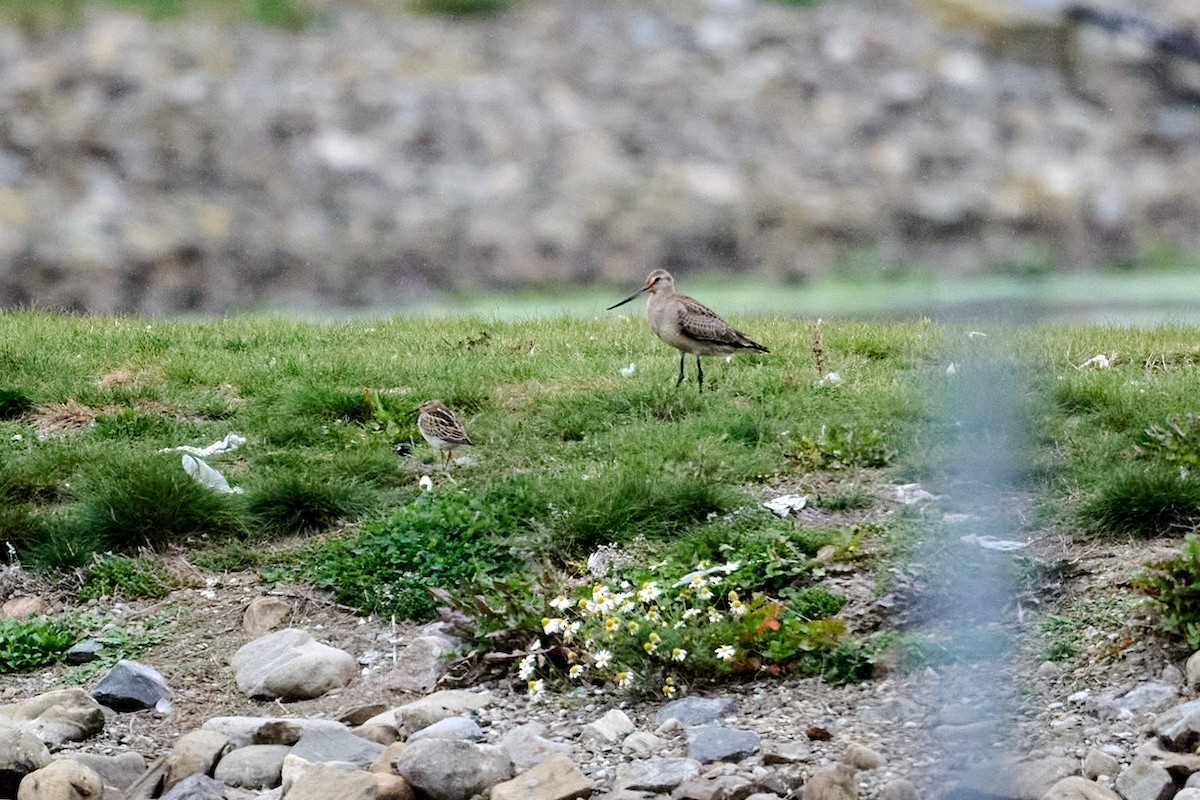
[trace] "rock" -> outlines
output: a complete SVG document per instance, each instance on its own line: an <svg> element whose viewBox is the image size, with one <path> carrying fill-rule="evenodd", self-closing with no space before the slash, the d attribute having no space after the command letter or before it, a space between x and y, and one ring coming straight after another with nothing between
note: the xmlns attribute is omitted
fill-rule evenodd
<svg viewBox="0 0 1200 800"><path fill-rule="evenodd" d="M391 726L373 723L368 725L361 725L353 729L354 734L369 741L375 742L385 747L399 740L399 734L395 727Z"/></svg>
<svg viewBox="0 0 1200 800"><path fill-rule="evenodd" d="M68 741L82 741L100 732L104 725L104 713L99 703L85 690L78 688L70 688L51 691L18 703L0 706L0 718L21 723L49 746L57 747Z"/></svg>
<svg viewBox="0 0 1200 800"><path fill-rule="evenodd" d="M312 699L348 685L357 673L357 665L353 657L344 651L317 642L307 632L294 628L288 628L261 637L245 645L234 654L231 662L236 672L235 679L239 689L252 698L279 698L285 700L299 700Z"/></svg>
<svg viewBox="0 0 1200 800"><path fill-rule="evenodd" d="M636 729L632 721L621 709L611 709L599 719L584 726L581 735L581 741L605 745L614 744Z"/></svg>
<svg viewBox="0 0 1200 800"><path fill-rule="evenodd" d="M123 659L107 672L92 690L92 695L100 704L118 711L134 711L152 708L165 712L169 710L172 693L164 678L157 670L137 662Z"/></svg>
<svg viewBox="0 0 1200 800"><path fill-rule="evenodd" d="M911 782L906 779L895 779L885 784L880 793L879 800L919 800L920 797L915 786Z"/></svg>
<svg viewBox="0 0 1200 800"><path fill-rule="evenodd" d="M491 790L491 800L572 800L591 796L592 784L569 757L558 755L545 760L510 780L493 786Z"/></svg>
<svg viewBox="0 0 1200 800"><path fill-rule="evenodd" d="M855 777L856 769L849 765L840 763L821 770L814 774L804 786L803 800L855 800L858 796L858 787Z"/></svg>
<svg viewBox="0 0 1200 800"><path fill-rule="evenodd" d="M1119 795L1107 787L1078 776L1071 776L1056 782L1040 800L1122 800Z"/></svg>
<svg viewBox="0 0 1200 800"><path fill-rule="evenodd" d="M101 800L104 790L102 779L94 770L74 760L63 759L50 762L44 767L28 774L22 779L16 796L18 800Z"/></svg>
<svg viewBox="0 0 1200 800"><path fill-rule="evenodd" d="M637 790L652 792L669 792L682 783L698 775L701 766L698 761L688 758L654 758L622 764L617 767L613 785L614 789Z"/></svg>
<svg viewBox="0 0 1200 800"><path fill-rule="evenodd" d="M759 751L761 744L760 737L754 732L735 729L714 724L688 728L687 733L688 742L687 756L704 764L716 761L739 761L747 756Z"/></svg>
<svg viewBox="0 0 1200 800"><path fill-rule="evenodd" d="M544 738L545 726L539 723L526 723L507 732L496 743L512 760L517 771L525 770L556 755L569 755L573 749L566 743L552 741Z"/></svg>
<svg viewBox="0 0 1200 800"><path fill-rule="evenodd" d="M387 706L381 703L373 703L366 705L356 707L338 716L337 721L342 723L352 728L363 725L371 719L387 710Z"/></svg>
<svg viewBox="0 0 1200 800"><path fill-rule="evenodd" d="M105 645L97 639L86 639L71 646L64 654L64 661L69 664L76 665L90 663L98 658Z"/></svg>
<svg viewBox="0 0 1200 800"><path fill-rule="evenodd" d="M1173 800L1200 800L1200 788L1196 788L1184 788L1175 794Z"/></svg>
<svg viewBox="0 0 1200 800"><path fill-rule="evenodd" d="M217 731L201 729L185 734L177 741L166 759L166 771L164 779L164 790L168 790L195 774L209 775L216 765L232 748L232 744L227 736Z"/></svg>
<svg viewBox="0 0 1200 800"><path fill-rule="evenodd" d="M428 796L432 800L468 800L472 796L511 778L513 774L512 762L504 752L497 748L478 745L463 741L426 739L409 745L395 762L395 770L410 783L417 792Z"/></svg>
<svg viewBox="0 0 1200 800"><path fill-rule="evenodd" d="M1200 687L1200 650L1190 655L1185 664L1184 672L1187 686L1194 691Z"/></svg>
<svg viewBox="0 0 1200 800"><path fill-rule="evenodd" d="M357 736L344 726L314 728L309 730L292 746L291 754L314 764L333 761L339 761L349 763L364 769L374 762L385 750L384 746Z"/></svg>
<svg viewBox="0 0 1200 800"><path fill-rule="evenodd" d="M1102 715L1118 718L1127 718L1160 708L1178 696L1178 688L1171 684L1152 681L1141 684L1109 701L1100 703L1100 708Z"/></svg>
<svg viewBox="0 0 1200 800"><path fill-rule="evenodd" d="M702 775L690 779L681 784L672 791L671 796L672 800L742 800L752 794L755 788L751 781L739 775Z"/></svg>
<svg viewBox="0 0 1200 800"><path fill-rule="evenodd" d="M1162 766L1143 756L1137 756L1127 768L1123 770L1117 778L1115 784L1116 791L1126 800L1169 800L1175 793L1175 785L1169 772Z"/></svg>
<svg viewBox="0 0 1200 800"><path fill-rule="evenodd" d="M415 638L401 650L397 654L395 667L388 674L386 683L389 689L406 692L423 693L429 692L436 688L438 681L446 672L450 663L446 656L455 651L455 645L444 637L438 636L420 636Z"/></svg>
<svg viewBox="0 0 1200 800"><path fill-rule="evenodd" d="M367 723L392 723L403 737L443 719L479 710L491 704L493 697L489 691L475 692L461 690L442 690L374 717Z"/></svg>
<svg viewBox="0 0 1200 800"><path fill-rule="evenodd" d="M1011 794L1019 798L1040 798L1054 785L1063 778L1073 775L1078 771L1079 763L1077 759L1068 757L1050 757L1041 759L1027 760L1016 762L1011 770L1007 771L1007 775L1011 780Z"/></svg>
<svg viewBox="0 0 1200 800"><path fill-rule="evenodd" d="M621 751L637 758L645 758L667 747L668 741L652 733L641 731L634 731L622 740Z"/></svg>
<svg viewBox="0 0 1200 800"><path fill-rule="evenodd" d="M313 730L326 729L344 730L345 725L331 720L308 718L238 717L212 717L201 726L201 730L217 732L227 737L234 748L239 748L251 744L274 744L293 745L306 733Z"/></svg>
<svg viewBox="0 0 1200 800"><path fill-rule="evenodd" d="M376 800L378 788L377 780L370 774L360 771L348 771L321 764L314 764L304 771L285 793L288 800L330 800L334 798L341 800Z"/></svg>
<svg viewBox="0 0 1200 800"><path fill-rule="evenodd" d="M795 764L808 762L811 755L811 747L807 742L795 741L780 742L768 741L762 744L763 763L768 765L775 764Z"/></svg>
<svg viewBox="0 0 1200 800"><path fill-rule="evenodd" d="M1084 777L1093 781L1102 776L1106 776L1113 780L1120 771L1120 763L1117 758L1096 748L1091 748L1083 760L1082 771Z"/></svg>
<svg viewBox="0 0 1200 800"><path fill-rule="evenodd" d="M120 789L125 789L137 780L146 770L146 762L144 757L138 753L130 751L113 756L108 756L83 752L60 754L53 756L55 760L66 758L77 762L95 771L101 778L103 785Z"/></svg>
<svg viewBox="0 0 1200 800"><path fill-rule="evenodd" d="M443 739L454 739L470 741L480 741L483 737L483 730L475 721L467 717L448 717L411 734L406 741L410 743L426 738Z"/></svg>
<svg viewBox="0 0 1200 800"><path fill-rule="evenodd" d="M50 754L44 743L31 732L21 727L6 724L0 726L0 797L16 797L19 786L25 776L48 765L50 761Z"/></svg>
<svg viewBox="0 0 1200 800"><path fill-rule="evenodd" d="M281 785L283 761L290 751L290 747L283 745L248 745L229 752L217 763L212 777L230 786L251 789L269 789Z"/></svg>
<svg viewBox="0 0 1200 800"><path fill-rule="evenodd" d="M159 800L227 800L226 792L228 787L223 783L213 778L203 774L195 774L186 778L164 793Z"/></svg>
<svg viewBox="0 0 1200 800"><path fill-rule="evenodd" d="M242 627L245 632L252 637L259 637L277 627L286 620L292 612L291 604L281 598L272 596L257 597L249 603L243 613L242 620Z"/></svg>
<svg viewBox="0 0 1200 800"><path fill-rule="evenodd" d="M734 713L736 707L734 701L728 698L705 698L697 696L689 696L666 704L656 712L656 722L660 725L670 719L676 719L685 726L697 726L707 724Z"/></svg>
<svg viewBox="0 0 1200 800"><path fill-rule="evenodd" d="M35 616L47 614L48 606L43 598L36 596L17 596L9 599L0 606L0 615L8 619L25 620Z"/></svg>
<svg viewBox="0 0 1200 800"><path fill-rule="evenodd" d="M870 770L878 768L885 763L885 759L877 752L861 744L853 743L848 747L841 760L845 764L852 766L859 770Z"/></svg>
<svg viewBox="0 0 1200 800"><path fill-rule="evenodd" d="M370 773L376 781L376 800L417 800L415 791L405 778L389 773Z"/></svg>
<svg viewBox="0 0 1200 800"><path fill-rule="evenodd" d="M395 763L407 747L407 743L403 742L397 742L385 747L385 749L368 768L369 772L377 773L398 774L395 770Z"/></svg>
<svg viewBox="0 0 1200 800"><path fill-rule="evenodd" d="M1157 724L1164 717L1160 716L1156 721L1156 727L1160 741L1169 749L1178 752L1192 751L1200 741L1200 708L1192 708L1171 723L1159 728Z"/></svg>

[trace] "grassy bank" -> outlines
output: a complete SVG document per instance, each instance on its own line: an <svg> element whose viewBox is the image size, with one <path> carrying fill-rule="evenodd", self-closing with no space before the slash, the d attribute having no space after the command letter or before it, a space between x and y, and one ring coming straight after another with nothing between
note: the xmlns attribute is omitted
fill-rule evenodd
<svg viewBox="0 0 1200 800"><path fill-rule="evenodd" d="M921 321L886 323L812 322L775 318L731 318L773 353L709 361L703 396L691 381L674 388L678 359L638 318L494 320L399 318L321 324L250 316L202 323L8 312L0 314L0 535L27 565L79 569L92 594L164 585L138 567L142 551L178 550L211 569L259 569L266 578L309 579L365 611L426 618L434 611L430 587L471 603L493 629L556 631L571 621L544 606L558 592L574 603L602 602L573 582L588 556L609 545L618 568L611 579L665 590L698 569L730 626L741 602L757 629L709 627L703 643L697 627L667 650L718 652L722 641L739 642L736 656L695 667L754 668L817 659L814 669L851 674L869 666L870 653L849 649L834 615L845 599L827 597L820 581L831 558L877 574L878 592L887 591L887 570L942 524L891 502L887 484L919 482L936 492L987 467L998 446L1013 460L1009 487L1039 499L1026 525L1062 524L1080 535L1151 535L1184 530L1200 515L1200 495L1178 469L1200 459L1200 436L1193 419L1199 332L1191 328L991 327L979 331ZM416 431L414 408L426 398L439 398L459 413L476 444L444 475ZM175 446L208 446L234 431L248 438L242 447L207 459L239 492L215 493L187 477ZM811 507L801 522L776 518L759 504L783 491L806 494ZM991 401L1000 380L1009 399L1003 427L969 412ZM661 611L692 621L697 595L666 594ZM610 617L644 639L639 620ZM392 448L410 440L414 454L399 456ZM1103 352L1109 367L1083 366Z"/></svg>

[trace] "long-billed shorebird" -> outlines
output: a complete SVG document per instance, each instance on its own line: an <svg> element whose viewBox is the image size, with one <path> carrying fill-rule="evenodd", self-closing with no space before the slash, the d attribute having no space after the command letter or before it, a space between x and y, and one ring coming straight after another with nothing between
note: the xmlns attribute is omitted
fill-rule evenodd
<svg viewBox="0 0 1200 800"><path fill-rule="evenodd" d="M417 425L422 436L433 449L438 452L440 462L445 454L445 466L448 471L453 450L458 447L473 444L457 417L439 400L426 400L420 404Z"/></svg>
<svg viewBox="0 0 1200 800"><path fill-rule="evenodd" d="M648 292L650 296L647 306L647 316L650 327L659 338L680 351L680 371L676 386L684 380L685 356L690 353L696 356L699 391L702 391L703 375L700 356L729 354L747 350L768 353L768 348L751 340L726 322L710 309L687 295L676 294L673 276L665 270L656 269L647 276L644 286L623 300L606 309L612 310Z"/></svg>

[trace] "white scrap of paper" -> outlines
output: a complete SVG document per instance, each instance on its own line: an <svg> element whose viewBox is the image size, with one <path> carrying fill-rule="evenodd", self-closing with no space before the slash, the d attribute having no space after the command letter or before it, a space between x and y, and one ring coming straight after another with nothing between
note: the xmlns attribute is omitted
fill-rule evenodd
<svg viewBox="0 0 1200 800"><path fill-rule="evenodd" d="M806 507L808 497L791 494L780 496L764 502L763 505L778 516L782 517L786 517L793 511L799 511Z"/></svg>
<svg viewBox="0 0 1200 800"><path fill-rule="evenodd" d="M920 503L933 501L939 499L937 496L920 487L921 486L916 483L897 485L895 488L895 498L902 503L906 505L912 505Z"/></svg>
<svg viewBox="0 0 1200 800"><path fill-rule="evenodd" d="M215 491L223 493L243 493L242 487L231 487L223 475L200 459L186 453L182 457L182 464L186 473L199 483Z"/></svg>
<svg viewBox="0 0 1200 800"><path fill-rule="evenodd" d="M163 448L158 452L171 452L176 451L185 452L203 458L219 453L230 452L237 449L246 443L246 437L234 432L230 432L221 440L202 448L187 445L170 448Z"/></svg>

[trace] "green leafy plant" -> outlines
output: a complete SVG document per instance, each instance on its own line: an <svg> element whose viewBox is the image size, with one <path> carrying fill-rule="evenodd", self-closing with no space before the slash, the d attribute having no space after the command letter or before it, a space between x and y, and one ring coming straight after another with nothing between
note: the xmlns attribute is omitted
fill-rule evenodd
<svg viewBox="0 0 1200 800"><path fill-rule="evenodd" d="M426 13L454 16L479 16L497 13L506 9L511 6L513 0L412 0L413 9Z"/></svg>
<svg viewBox="0 0 1200 800"><path fill-rule="evenodd" d="M886 436L878 429L863 430L853 423L844 423L831 426L823 426L817 437L803 437L795 442L793 458L804 468L814 470L838 470L856 467L883 467L891 463L898 452L888 442Z"/></svg>
<svg viewBox="0 0 1200 800"><path fill-rule="evenodd" d="M1164 426L1154 425L1144 431L1143 439L1134 446L1134 451L1140 456L1153 458L1191 469L1200 466L1200 417L1189 411L1181 424L1173 415L1167 414Z"/></svg>
<svg viewBox="0 0 1200 800"><path fill-rule="evenodd" d="M0 619L0 672L18 672L31 670L58 661L62 655L76 640L75 631L65 621L39 616L26 620Z"/></svg>
<svg viewBox="0 0 1200 800"><path fill-rule="evenodd" d="M1135 575L1133 581L1134 587L1149 596L1159 611L1164 630L1182 638L1192 650L1200 647L1200 537L1189 533L1185 538L1183 550L1173 558L1147 564L1146 570Z"/></svg>
<svg viewBox="0 0 1200 800"><path fill-rule="evenodd" d="M332 589L337 600L373 613L387 613L410 619L422 620L430 618L437 607L429 587L458 590L478 573L499 575L515 570L519 563L495 532L495 516L480 500L462 491L443 494L429 492L385 519L370 523L356 536L327 543L314 549L305 559L305 571L322 586Z"/></svg>
<svg viewBox="0 0 1200 800"><path fill-rule="evenodd" d="M165 597L176 587L176 581L153 561L146 558L136 558L110 554L96 556L94 561L84 572L83 581L78 593L79 598L85 600L104 596L121 597L128 599Z"/></svg>

